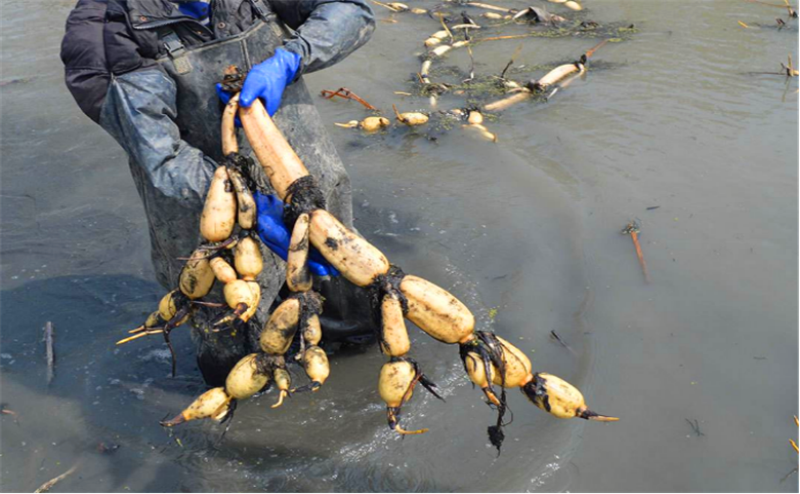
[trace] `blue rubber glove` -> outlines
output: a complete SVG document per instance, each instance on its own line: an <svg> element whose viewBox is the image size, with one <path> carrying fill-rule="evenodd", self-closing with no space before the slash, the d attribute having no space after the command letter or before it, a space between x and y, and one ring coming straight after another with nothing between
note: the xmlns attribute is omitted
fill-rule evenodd
<svg viewBox="0 0 800 494"><path fill-rule="evenodd" d="M264 194L257 191L254 195L257 208L257 231L260 238L271 250L286 261L291 237L291 233L287 229L283 222L283 203L277 196ZM309 267L312 273L317 276L338 276L339 272L315 249L311 247L309 258Z"/></svg>
<svg viewBox="0 0 800 494"><path fill-rule="evenodd" d="M240 96L239 104L244 107L250 107L256 98L261 98L269 115L273 117L280 105L284 90L294 79L300 67L302 61L301 56L278 47L273 56L252 68L245 79ZM221 85L217 84L217 94L226 105L231 95L223 91Z"/></svg>

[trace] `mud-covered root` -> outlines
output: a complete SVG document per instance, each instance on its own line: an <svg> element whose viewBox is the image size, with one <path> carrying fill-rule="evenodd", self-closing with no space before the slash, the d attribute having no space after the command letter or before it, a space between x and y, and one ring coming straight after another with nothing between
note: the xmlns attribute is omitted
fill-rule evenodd
<svg viewBox="0 0 800 494"><path fill-rule="evenodd" d="M310 174L291 146L269 116L261 100L256 100L249 108L239 107L239 116L247 138L263 169L271 184L281 199L285 200L290 186L299 179Z"/></svg>
<svg viewBox="0 0 800 494"><path fill-rule="evenodd" d="M498 138L497 135L488 130L483 124L470 124L462 126L465 128L472 129L480 135L487 140L491 142L497 142Z"/></svg>
<svg viewBox="0 0 800 494"><path fill-rule="evenodd" d="M233 267L224 259L221 257L214 257L209 262L216 279L225 284L229 283L237 279L237 274Z"/></svg>
<svg viewBox="0 0 800 494"><path fill-rule="evenodd" d="M483 116L479 111L475 110L473 110L469 111L469 112L467 120L469 124L473 125L477 124L481 124L485 121Z"/></svg>
<svg viewBox="0 0 800 494"><path fill-rule="evenodd" d="M428 48L432 48L442 43L443 40L446 39L449 35L448 31L444 30L441 30L436 32L431 35L424 41L424 45Z"/></svg>
<svg viewBox="0 0 800 494"><path fill-rule="evenodd" d="M287 256L286 275L286 281L289 288L292 292L305 292L311 289L313 280L311 274L308 264L308 259L310 247L309 239L310 229L310 215L307 213L302 213L298 217L293 228Z"/></svg>
<svg viewBox="0 0 800 494"><path fill-rule="evenodd" d="M423 62L419 74L419 76L423 84L431 84L430 75L430 71L432 64L432 60L428 59Z"/></svg>
<svg viewBox="0 0 800 494"><path fill-rule="evenodd" d="M230 237L232 233L236 222L237 206L236 198L225 166L220 166L216 170L212 179L206 199L200 222L200 232L203 237L210 242L220 242Z"/></svg>
<svg viewBox="0 0 800 494"><path fill-rule="evenodd" d="M495 392L490 387L496 385L506 388L519 387L523 386L533 379L531 372L532 365L528 357L520 350L504 339L489 332L479 332L476 339L461 346L461 357L470 380L482 389L493 404L498 405Z"/></svg>
<svg viewBox="0 0 800 494"><path fill-rule="evenodd" d="M188 298L178 290L173 290L163 296L159 303L158 310L159 315L163 320L168 321L177 315L180 309L188 305Z"/></svg>
<svg viewBox="0 0 800 494"><path fill-rule="evenodd" d="M252 193L248 187L245 179L241 172L233 166L227 166L227 171L236 195L237 205L238 205L237 220L240 227L246 230L252 229L255 225L256 221L256 204Z"/></svg>
<svg viewBox="0 0 800 494"><path fill-rule="evenodd" d="M483 391L490 405L496 406L497 414L496 423L488 428L490 442L500 451L504 438L503 427L509 423L503 419L508 409L506 397L506 388L525 386L533 379L531 372L531 362L523 352L505 340L490 332L476 332L474 339L461 344L459 348L462 361L465 369L471 381ZM499 393L495 391L494 385L500 386Z"/></svg>
<svg viewBox="0 0 800 494"><path fill-rule="evenodd" d="M200 255L194 254L187 258L178 257L178 260L190 261L202 259L206 259L210 260L225 250L232 250L237 244L239 240L239 235L233 235L220 242L211 242L201 245L197 250Z"/></svg>
<svg viewBox="0 0 800 494"><path fill-rule="evenodd" d="M346 228L341 222L328 212L322 209L317 209L311 213L310 238L311 242L329 262L337 268L347 280L361 287L369 286L381 275L386 273L389 269L389 261L380 251L366 240Z"/></svg>
<svg viewBox="0 0 800 494"><path fill-rule="evenodd" d="M375 116L370 116L362 120L359 124L360 128L367 132L374 132L389 127L391 123L388 118Z"/></svg>
<svg viewBox="0 0 800 494"><path fill-rule="evenodd" d="M228 395L235 399L247 399L260 391L268 384L271 377L270 373L262 373L257 362L260 355L256 353L252 353L242 358L229 373L226 379L225 390Z"/></svg>
<svg viewBox="0 0 800 494"><path fill-rule="evenodd" d="M555 84L561 81L572 74L582 74L585 70L585 65L580 62L575 62L570 64L566 64L556 67L541 78L535 81L531 81L528 86L529 89L535 91L542 91Z"/></svg>
<svg viewBox="0 0 800 494"><path fill-rule="evenodd" d="M413 390L418 381L415 367L411 362L404 360L396 360L385 363L381 369L378 386L380 396L387 406L387 419L389 427L401 434L417 434L427 432L428 428L415 431L405 431L399 424L399 416L403 405L410 400L413 394Z"/></svg>
<svg viewBox="0 0 800 494"><path fill-rule="evenodd" d="M464 304L451 294L445 290L424 279L411 275L405 275L400 284L400 290L408 302L406 317L435 339L449 344L458 343L464 343L473 339L474 317Z"/></svg>
<svg viewBox="0 0 800 494"><path fill-rule="evenodd" d="M253 281L263 268L263 261L260 249L257 242L249 236L247 236L239 241L234 249L234 266L243 279L247 281Z"/></svg>
<svg viewBox="0 0 800 494"><path fill-rule="evenodd" d="M213 327L218 328L226 324L231 324L234 329L241 329L245 323L249 321L256 312L261 296L260 285L254 281L237 280L230 281L225 285L223 292L226 302L232 311L222 315L212 322Z"/></svg>
<svg viewBox="0 0 800 494"><path fill-rule="evenodd" d="M482 110L490 112L502 111L512 106L527 100L532 97L533 93L532 91L526 88L520 88L510 95L501 99L485 105Z"/></svg>
<svg viewBox="0 0 800 494"><path fill-rule="evenodd" d="M190 316L193 311L193 307L188 298L178 290L173 290L164 296L159 303L159 316L167 322L164 325L165 337L172 330L188 321Z"/></svg>
<svg viewBox="0 0 800 494"><path fill-rule="evenodd" d="M404 355L410 351L410 341L404 319L402 304L397 294L392 293L388 293L384 295L381 306L382 328L380 342L381 349L384 354L393 357L399 357Z"/></svg>
<svg viewBox="0 0 800 494"><path fill-rule="evenodd" d="M138 327L128 331L129 334L134 334L153 329L158 327L164 324L166 322L160 317L160 312L157 310L148 315L145 321L142 325Z"/></svg>
<svg viewBox="0 0 800 494"><path fill-rule="evenodd" d="M175 362L176 356L169 339L169 333L174 329L187 322L193 311L193 307L190 303L188 298L179 290L173 290L164 296L159 303L159 314L162 319L166 321L164 328L164 337L172 355L173 361L173 376L175 373Z"/></svg>
<svg viewBox="0 0 800 494"><path fill-rule="evenodd" d="M316 314L311 314L306 318L305 326L302 331L302 334L305 344L314 345L318 345L322 337L322 331L319 316Z"/></svg>
<svg viewBox="0 0 800 494"><path fill-rule="evenodd" d="M430 118L428 116L422 113L416 112L410 112L400 113L395 105L392 106L398 121L408 126L417 126L426 124Z"/></svg>
<svg viewBox="0 0 800 494"><path fill-rule="evenodd" d="M460 48L468 45L470 41L461 41L455 42L450 45L441 45L434 48L429 52L429 56L436 58L441 57L450 51L454 49Z"/></svg>
<svg viewBox="0 0 800 494"><path fill-rule="evenodd" d="M426 378L421 372L417 363L408 358L393 358L383 366L380 372L378 388L381 399L387 404L387 421L390 428L402 435L419 434L427 432L428 428L411 431L406 430L399 425L399 418L402 406L411 399L415 386L420 383L437 398L441 399L435 384Z"/></svg>
<svg viewBox="0 0 800 494"><path fill-rule="evenodd" d="M223 111L221 122L221 131L223 156L227 156L233 153L238 153L239 149L235 125L235 119L239 106L239 102L240 94L238 93L231 98Z"/></svg>
<svg viewBox="0 0 800 494"><path fill-rule="evenodd" d="M346 123L335 123L336 126L347 128L359 128L367 132L374 132L388 127L392 124L386 117L370 116L360 121L352 120Z"/></svg>
<svg viewBox="0 0 800 494"><path fill-rule="evenodd" d="M464 366L471 381L482 390L489 402L496 406L501 406L500 400L495 393L490 384L491 380L487 376L486 370L488 367L490 376L493 378L497 372L495 367L490 362L484 363L483 356L476 352L469 351L466 355L464 362Z"/></svg>
<svg viewBox="0 0 800 494"><path fill-rule="evenodd" d="M351 121L344 123L335 123L333 124L339 127L351 129L352 128L356 128L360 125L358 120L351 120Z"/></svg>
<svg viewBox="0 0 800 494"><path fill-rule="evenodd" d="M302 363L306 373L311 381L309 384L295 389L291 392L302 392L310 390L316 392L324 383L330 375L330 365L325 351L317 345L307 346L302 355Z"/></svg>
<svg viewBox="0 0 800 494"><path fill-rule="evenodd" d="M155 334L162 334L170 352L172 360L172 372L173 378L176 374L176 365L177 357L169 337L171 331L189 320L194 309L188 297L179 290L173 290L162 297L159 303L159 309L150 315L144 325L131 331L134 335L118 341L115 345L121 345L144 336ZM160 324L160 328L155 326Z"/></svg>
<svg viewBox="0 0 800 494"><path fill-rule="evenodd" d="M558 377L550 374L540 372L533 375L532 379L522 387L522 392L539 408L559 418L567 419L577 417L589 420L607 422L618 421L618 418L598 414L588 409L583 396L579 390L569 383Z"/></svg>
<svg viewBox="0 0 800 494"><path fill-rule="evenodd" d="M424 428L415 430L405 430L399 423L399 419L401 411L400 407L395 408L387 407L387 421L390 429L396 432L401 435L415 435L427 433L429 430L428 428Z"/></svg>
<svg viewBox="0 0 800 494"><path fill-rule="evenodd" d="M387 8L395 12L405 12L410 10L409 6L403 3L397 2L389 2L385 3L379 2L374 2L377 4Z"/></svg>
<svg viewBox="0 0 800 494"><path fill-rule="evenodd" d="M485 335L491 335L496 339L502 349L502 357L504 372L504 377L497 373L492 377L492 382L497 385L501 385L507 388L522 386L527 383L532 379L532 365L528 357L519 349L504 339L491 333L481 333L481 338Z"/></svg>
<svg viewBox="0 0 800 494"><path fill-rule="evenodd" d="M207 258L205 258L205 249L201 247L195 250L182 269L179 278L179 287L182 293L188 298L193 300L201 298L205 296L209 293L214 282L214 273Z"/></svg>
<svg viewBox="0 0 800 494"><path fill-rule="evenodd" d="M279 397L277 402L270 407L274 409L279 407L283 404L285 397L290 396L291 382L291 377L288 371L284 368L277 368L274 372L274 380L279 392Z"/></svg>
<svg viewBox="0 0 800 494"><path fill-rule="evenodd" d="M228 414L232 405L233 398L228 395L223 387L218 387L207 391L201 395L187 408L171 420L161 422L161 426L172 427L189 421L210 418L217 421L222 421Z"/></svg>
<svg viewBox="0 0 800 494"><path fill-rule="evenodd" d="M116 342L116 345L121 345L133 340L150 335L163 333L163 326L166 322L161 317L159 311L153 311L147 318L143 325L142 325L127 332L132 335Z"/></svg>
<svg viewBox="0 0 800 494"><path fill-rule="evenodd" d="M477 110L470 110L467 119L468 124L463 127L472 129L491 142L497 142L498 139L496 135L490 131L483 125L484 119L483 115Z"/></svg>
<svg viewBox="0 0 800 494"><path fill-rule="evenodd" d="M272 355L282 355L286 353L291 345L292 341L297 330L300 316L300 301L296 298L292 297L285 300L274 310L264 327L260 336L260 348L266 353Z"/></svg>

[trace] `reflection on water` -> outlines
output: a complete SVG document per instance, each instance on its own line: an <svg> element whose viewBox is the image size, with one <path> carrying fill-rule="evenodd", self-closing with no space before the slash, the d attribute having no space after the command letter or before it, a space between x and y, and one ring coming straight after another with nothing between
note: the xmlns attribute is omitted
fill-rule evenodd
<svg viewBox="0 0 800 494"><path fill-rule="evenodd" d="M513 422L500 458L488 444L485 431L494 416L464 378L455 348L444 347L412 329L415 358L445 392L446 404L419 392L403 420L432 432L403 440L389 433L375 384L383 358L375 348L333 356L331 378L320 393L295 397L281 409L271 410L271 391L240 406L229 432L214 424L190 424L170 432L157 426L204 388L192 358L179 359L179 378L170 380L167 355L158 339L115 349L112 342L151 311L161 292L150 269L145 221L121 149L78 111L64 87L57 52L69 1L36 10L21 2L5 2L2 21L2 266L0 378L3 405L19 414L0 418L2 490L31 490L80 461L80 471L59 486L66 490L518 491L525 490L797 490L796 455L786 443L798 433L790 417L797 412L797 81L749 72L775 71L790 51L797 61L797 20L781 31L770 26L780 10L743 2L586 0L582 19L635 24L639 32L628 41L608 44L594 55L588 73L544 103L521 104L486 124L500 139L493 145L457 128L427 136L425 130L397 129L370 137L332 125L366 116L357 103L319 100L318 106L353 180L358 228L396 263L451 290L474 311L481 327L505 336L531 355L535 368L559 375L580 386L593 410L622 417L617 424L593 424L549 418L512 391ZM307 78L313 91L347 86L378 108L427 109L428 99L395 95L394 91L412 91L422 40L440 27L430 17L394 14L375 6L380 21L373 42L340 65ZM571 60L595 44L595 39L566 37L499 41L474 46L475 72L498 75L520 43L524 46L515 63L530 68ZM645 287L629 239L617 233L631 218L641 219L643 248L654 283ZM49 320L56 326L57 376L49 388L40 329ZM454 52L442 63L469 72L469 54ZM192 354L188 334L175 332L178 352ZM439 108L464 105L463 97L444 95ZM573 354L548 336L552 329L572 347ZM529 2L498 0L503 6L527 6ZM696 421L704 436L696 435L686 421ZM571 15L561 6L546 4L552 11ZM98 451L100 442L120 449Z"/></svg>

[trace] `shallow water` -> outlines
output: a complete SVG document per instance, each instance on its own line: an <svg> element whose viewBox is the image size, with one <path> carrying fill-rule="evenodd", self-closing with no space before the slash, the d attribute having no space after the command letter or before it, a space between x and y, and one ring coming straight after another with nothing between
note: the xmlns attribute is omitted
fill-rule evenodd
<svg viewBox="0 0 800 494"><path fill-rule="evenodd" d="M622 417L613 425L557 420L532 407L517 391L509 393L514 420L499 458L484 434L494 416L463 376L456 352L412 329L413 355L445 392L446 404L419 391L403 416L409 427L431 427L429 434L401 439L388 432L375 384L383 358L375 348L333 356L331 380L315 395L296 396L281 409L272 410L273 392L242 404L226 437L216 424L190 424L170 432L158 427L158 420L177 412L204 388L192 358L188 335L178 330L179 378L169 379L168 355L157 340L113 348L123 330L138 325L162 295L150 267L146 223L121 149L79 111L63 85L58 47L71 2L4 2L2 10L2 129L0 347L0 400L18 415L0 415L0 489L29 491L79 462L79 470L53 491L317 490L322 491L528 491L798 491L797 456L787 442L799 433L792 421L798 402L797 210L798 81L747 72L776 70L790 51L797 61L797 20L782 32L770 27L781 10L743 2L586 0L586 19L637 25L639 32L626 42L608 44L592 58L594 68L545 103L522 103L486 125L500 137L494 145L461 128L435 132L401 129L367 137L332 125L366 116L356 103L319 100L318 107L352 176L358 228L396 263L449 289L471 308L483 329L492 329L530 354L536 370L554 373L581 387L592 410ZM369 44L340 65L307 78L311 91L347 86L378 108L429 109L427 98L395 96L394 91L412 91L422 39L439 28L430 18L390 13L377 5L378 29ZM498 41L474 47L476 74L499 74L520 42L524 47L514 66L551 65L571 60L594 45L597 39L569 37ZM619 230L634 217L642 222L641 238L653 283L645 285L630 239ZM57 375L48 387L41 327L50 320L56 329ZM443 64L469 71L469 56L456 52ZM439 108L464 106L464 99L446 95ZM548 336L554 329L572 350L567 350ZM98 452L98 443L120 446L111 453ZM530 2L498 0L499 4L517 8ZM696 420L702 435L696 435L688 422ZM409 1L428 8L437 2Z"/></svg>

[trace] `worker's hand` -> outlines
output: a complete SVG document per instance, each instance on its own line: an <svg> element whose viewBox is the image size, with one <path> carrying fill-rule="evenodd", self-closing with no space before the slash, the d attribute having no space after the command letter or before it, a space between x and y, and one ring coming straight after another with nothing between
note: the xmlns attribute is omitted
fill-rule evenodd
<svg viewBox="0 0 800 494"><path fill-rule="evenodd" d="M278 47L273 56L252 68L245 79L240 96L239 104L244 107L250 107L256 98L261 98L269 115L273 116L279 108L284 90L294 79L301 64L301 56ZM221 85L217 83L217 93L225 105L230 98L230 94L222 90Z"/></svg>
<svg viewBox="0 0 800 494"><path fill-rule="evenodd" d="M291 237L291 233L287 229L283 222L283 203L277 196L264 194L257 191L254 195L257 208L257 231L260 238L271 250L286 261ZM323 258L317 250L311 247L309 258L309 267L312 273L317 276L338 276L339 272Z"/></svg>

